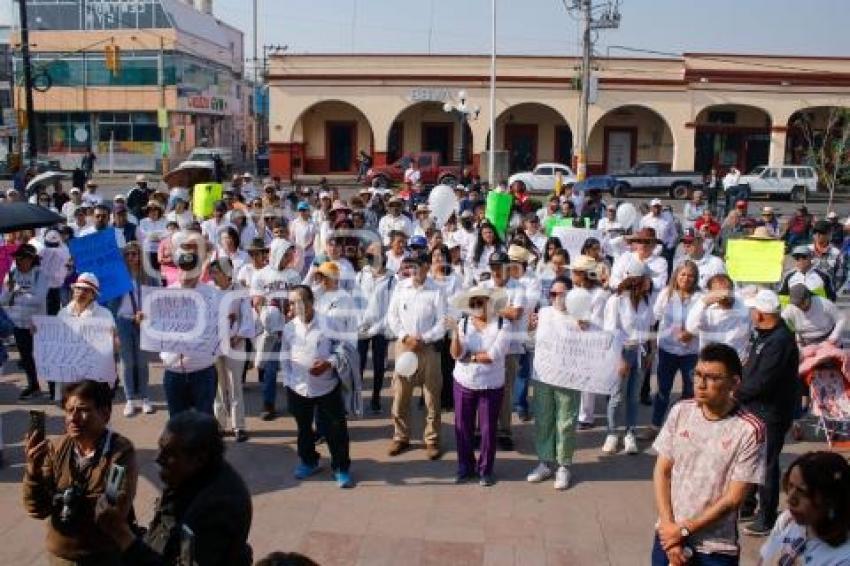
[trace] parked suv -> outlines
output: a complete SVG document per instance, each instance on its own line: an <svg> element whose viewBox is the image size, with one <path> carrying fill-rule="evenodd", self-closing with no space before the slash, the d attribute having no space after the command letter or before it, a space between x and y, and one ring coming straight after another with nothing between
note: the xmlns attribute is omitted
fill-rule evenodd
<svg viewBox="0 0 850 566"><path fill-rule="evenodd" d="M758 166L748 174L740 177L739 185L748 186L750 194L757 195L764 195L770 198L778 196L785 196L796 202L803 202L808 193L813 193L817 191L817 174L811 166Z"/></svg>

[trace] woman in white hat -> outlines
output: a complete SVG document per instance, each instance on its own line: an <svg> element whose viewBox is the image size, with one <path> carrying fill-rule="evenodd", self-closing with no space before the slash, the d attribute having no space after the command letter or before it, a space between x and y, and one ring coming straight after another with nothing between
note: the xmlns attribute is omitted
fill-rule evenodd
<svg viewBox="0 0 850 566"><path fill-rule="evenodd" d="M72 300L57 315L61 318L95 318L105 320L111 323L113 338L113 350L116 355L119 351L119 342L114 317L108 309L98 304L97 299L100 293L100 283L95 274L88 272L79 275L72 285Z"/></svg>
<svg viewBox="0 0 850 566"><path fill-rule="evenodd" d="M140 220L137 236L143 247L143 251L147 254L151 265L155 270L159 270L160 264L158 257L158 253L160 242L168 235L167 226L167 221L163 216L164 209L161 203L155 199L151 199L144 209L146 216Z"/></svg>
<svg viewBox="0 0 850 566"><path fill-rule="evenodd" d="M647 264L633 258L623 271L623 280L618 286L615 294L608 299L605 310L605 329L616 334L623 344L622 358L619 370L621 379L619 391L609 397L607 411L607 434L602 450L606 454L614 454L617 450L619 439L617 432L617 417L620 405L625 399L626 407L626 432L624 440L626 454L635 454L639 452L634 432L637 422L637 416L642 376L652 326L654 322L653 303L653 284Z"/></svg>
<svg viewBox="0 0 850 566"><path fill-rule="evenodd" d="M446 317L446 325L451 335L450 353L456 361L454 373L455 428L458 454L458 469L455 482L461 483L475 476L479 478L479 484L485 487L494 484L493 471L496 449L497 422L501 411L505 380L505 360L510 344L508 325L496 314L507 305L507 295L503 289L476 287L455 297L452 301L452 307L466 314L460 321ZM478 421L481 438L479 460L475 462L473 446L476 420Z"/></svg>

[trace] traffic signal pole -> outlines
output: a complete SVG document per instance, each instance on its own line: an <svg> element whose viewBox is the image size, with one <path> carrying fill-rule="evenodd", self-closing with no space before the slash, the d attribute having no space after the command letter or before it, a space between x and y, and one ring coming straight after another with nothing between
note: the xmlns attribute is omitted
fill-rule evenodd
<svg viewBox="0 0 850 566"><path fill-rule="evenodd" d="M26 0L18 0L19 8L21 49L24 80L24 85L26 109L27 131L28 147L27 156L31 166L35 165L37 157L37 142L33 95L32 72L31 65L28 22Z"/></svg>

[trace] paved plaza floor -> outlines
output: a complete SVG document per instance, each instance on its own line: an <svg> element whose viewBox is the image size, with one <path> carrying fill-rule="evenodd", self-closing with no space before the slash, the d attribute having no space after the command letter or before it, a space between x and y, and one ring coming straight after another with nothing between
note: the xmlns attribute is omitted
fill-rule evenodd
<svg viewBox="0 0 850 566"><path fill-rule="evenodd" d="M427 461L421 441L412 450L394 459L385 455L392 432L388 417L389 389L385 390L383 415L350 422L352 471L357 487L341 491L330 478L326 447L320 447L326 472L300 483L291 476L297 462L294 419L286 415L272 422L259 421L260 387L252 370L246 388L251 439L242 445L227 440L227 457L242 474L253 496L254 513L250 539L256 559L277 550L302 552L324 566L361 564L394 566L461 565L609 565L632 566L648 564L655 517L651 478L654 457L650 454L601 456L604 427L579 433L572 485L567 492L556 492L551 482L529 485L524 478L534 465L533 423L514 422L516 451L497 453L496 468L497 484L486 489L476 484L453 485L456 461L452 413L443 413L442 437L446 455L438 462ZM48 434L59 434L64 424L57 406L15 401L24 379L21 373L8 373L0 378L0 403L7 465L0 474L0 565L46 564L43 551L44 523L27 517L21 505L22 439L27 426L29 408L48 407ZM132 439L138 452L142 472L135 505L142 524L148 524L160 487L155 460L157 439L166 419L160 366L153 371L152 396L158 407L157 414L122 417L123 396L120 392L113 413L113 428ZM790 443L785 449L785 462L795 454L823 447L819 442ZM759 542L746 539L744 564L755 564ZM424 410L414 409L414 438L421 438ZM603 423L601 399L596 424ZM641 407L642 421L648 419L648 409Z"/></svg>

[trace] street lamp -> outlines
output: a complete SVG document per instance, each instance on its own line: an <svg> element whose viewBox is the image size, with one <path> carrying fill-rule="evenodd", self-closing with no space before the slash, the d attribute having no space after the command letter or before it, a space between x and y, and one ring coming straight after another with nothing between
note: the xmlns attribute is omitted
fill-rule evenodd
<svg viewBox="0 0 850 566"><path fill-rule="evenodd" d="M457 93L457 104L447 100L443 106L443 110L448 113L454 113L458 115L460 124L460 135L459 174L459 183L464 184L465 152L465 129L467 121L477 119L480 113L480 107L476 105L470 105L467 101L467 94L465 90L462 90Z"/></svg>

